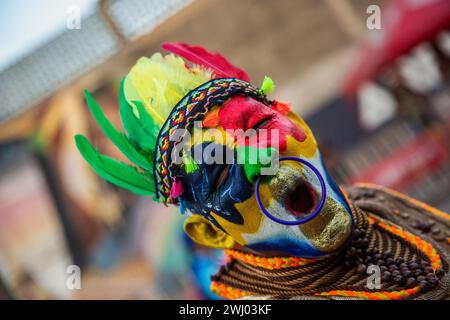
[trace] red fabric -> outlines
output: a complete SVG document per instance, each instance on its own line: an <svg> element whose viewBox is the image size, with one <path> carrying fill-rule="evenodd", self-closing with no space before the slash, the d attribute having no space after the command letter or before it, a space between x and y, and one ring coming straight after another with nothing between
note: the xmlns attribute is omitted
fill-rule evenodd
<svg viewBox="0 0 450 320"><path fill-rule="evenodd" d="M389 2L387 6L382 8L381 22L382 26L382 30L370 30L367 38L360 52L358 61L344 83L344 92L349 96L354 95L360 85L366 81L373 79L382 68L394 62L395 59L411 50L420 43L434 39L440 31L450 27L450 0L421 1L399 0ZM375 36L370 38L371 33Z"/></svg>
<svg viewBox="0 0 450 320"><path fill-rule="evenodd" d="M162 48L179 56L193 63L212 70L216 78L220 78L224 77L229 78L237 78L249 82L250 79L246 72L234 66L226 59L218 53L213 54L209 52L202 47L198 46L193 46L183 43L172 43L166 42L162 44Z"/></svg>
<svg viewBox="0 0 450 320"><path fill-rule="evenodd" d="M281 113L264 105L255 99L238 96L226 102L219 112L219 121L221 126L226 130L234 130L241 129L245 131L266 120L268 121L258 129L267 129L267 135L263 138L267 139L267 147L277 147L271 142L272 136L271 129L278 129L279 131L279 144L280 151L286 151L286 146L287 136L290 135L302 143L306 138L306 133L298 126ZM237 136L239 146L249 146L258 147L263 142L259 134L243 140L239 140Z"/></svg>

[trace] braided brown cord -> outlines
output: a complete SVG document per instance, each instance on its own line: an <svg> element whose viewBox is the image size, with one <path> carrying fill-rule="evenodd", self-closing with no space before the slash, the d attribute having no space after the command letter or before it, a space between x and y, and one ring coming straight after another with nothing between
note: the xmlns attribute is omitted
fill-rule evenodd
<svg viewBox="0 0 450 320"><path fill-rule="evenodd" d="M318 292L325 292L335 290L346 290L378 292L367 288L367 278L366 269L353 262L349 263L349 252L358 237L357 235L349 245L334 256L320 259L315 262L300 266L275 269L271 269L253 265L244 261L232 260L224 272L212 278L217 283L221 283L227 286L258 295L269 295L273 298L288 298L312 295ZM386 254L382 257L397 261L400 266L402 261L421 261L430 262L427 257L409 242L390 233L379 226L377 222L370 223L366 212L358 206L351 205L355 229L359 231L359 239L363 239L368 246L362 247L363 256L356 256L356 261L362 261L367 264L372 264L369 256L377 252ZM396 281L394 277L382 282L381 290L390 292L412 287L413 283L409 284L404 281Z"/></svg>
<svg viewBox="0 0 450 320"><path fill-rule="evenodd" d="M290 268L279 270L270 270L257 267L238 261L235 262L231 271L221 277L220 281L226 284L240 289L245 291L256 292L262 294L272 293L273 294L300 294L313 292L320 287L326 288L336 283L336 279L347 277L348 271L344 264L344 257L342 252L337 255L338 256L326 258L299 268ZM369 227L365 214L359 209L354 209L353 214L356 227Z"/></svg>

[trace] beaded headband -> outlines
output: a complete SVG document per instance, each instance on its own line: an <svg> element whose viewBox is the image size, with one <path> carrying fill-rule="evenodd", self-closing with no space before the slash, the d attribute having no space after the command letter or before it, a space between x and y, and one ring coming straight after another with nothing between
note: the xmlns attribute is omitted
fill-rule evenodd
<svg viewBox="0 0 450 320"><path fill-rule="evenodd" d="M272 104L261 90L247 82L236 78L218 78L207 82L200 86L192 90L179 101L172 111L159 132L154 157L154 165L153 169L156 191L156 196L164 203L178 204L179 199L171 197L171 191L174 179L174 165L171 160L171 155L173 148L182 140L182 136L176 141L170 137L173 137L176 129L191 129L195 121L201 121L209 110L214 106L222 106L225 101L230 98L237 95L252 97L268 106Z"/></svg>

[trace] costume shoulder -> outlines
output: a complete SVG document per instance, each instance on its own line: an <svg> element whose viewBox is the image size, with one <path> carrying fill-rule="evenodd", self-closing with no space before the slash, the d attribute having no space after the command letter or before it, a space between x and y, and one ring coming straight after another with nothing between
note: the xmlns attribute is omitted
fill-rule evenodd
<svg viewBox="0 0 450 320"><path fill-rule="evenodd" d="M394 223L404 229L419 236L429 242L441 252L442 256L446 262L450 261L450 216L449 214L399 192L388 188L377 185L364 183L365 184L356 184L345 189L349 198L356 206L372 215L376 216ZM448 294L446 299L450 299L450 294Z"/></svg>
<svg viewBox="0 0 450 320"><path fill-rule="evenodd" d="M353 202L359 207L385 219L389 220L402 226L406 224L422 233L431 235L435 241L443 243L448 243L450 236L449 232L450 224L450 216L449 214L399 192L382 186L363 183L365 184L359 184L346 188L349 198Z"/></svg>

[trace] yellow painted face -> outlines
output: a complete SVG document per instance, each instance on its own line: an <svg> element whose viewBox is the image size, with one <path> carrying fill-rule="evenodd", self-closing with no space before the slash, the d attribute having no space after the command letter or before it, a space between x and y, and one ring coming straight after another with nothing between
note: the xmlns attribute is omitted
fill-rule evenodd
<svg viewBox="0 0 450 320"><path fill-rule="evenodd" d="M329 176L324 166L314 137L309 127L299 116L285 108L281 109L272 108L250 98L236 97L228 101L220 108L213 108L206 116L202 127L194 129L186 151L190 150L195 163L194 167L183 172L182 180L184 191L182 203L192 214L186 221L185 230L197 242L214 247L231 247L238 244L260 252L282 254L303 257L317 257L327 255L340 248L346 241L351 233L352 223L349 207L341 191ZM294 161L281 161L277 167L270 167L275 163L274 158L282 156L293 156L306 160L316 168L324 179L326 191L325 204L317 216L303 224L297 225L287 225L276 222L265 215L258 205L255 194L255 182L258 177L264 175L259 189L261 202L268 211L285 221L308 216L317 206L322 195L319 181L306 166ZM274 170L263 171L269 168Z"/></svg>

